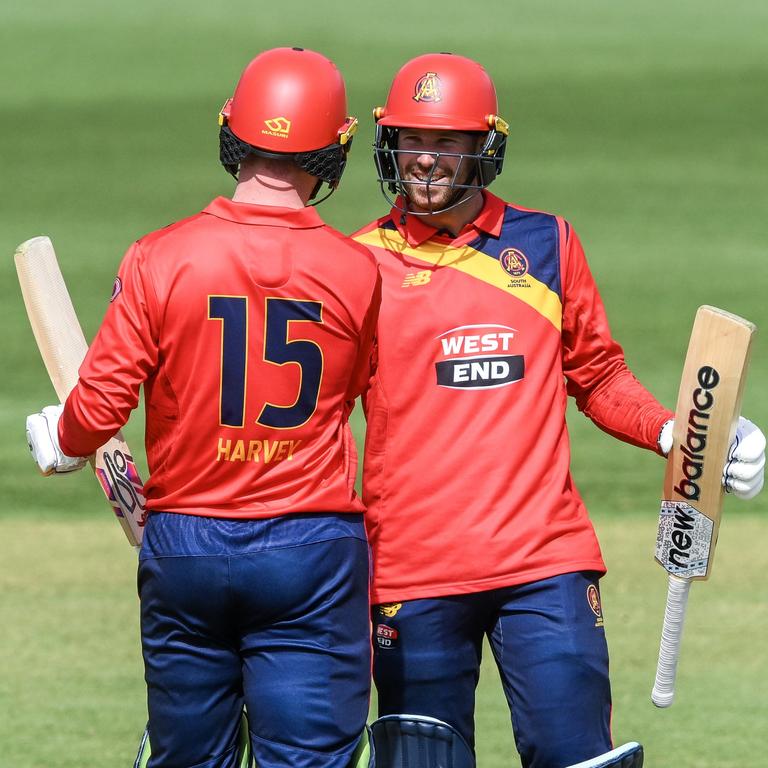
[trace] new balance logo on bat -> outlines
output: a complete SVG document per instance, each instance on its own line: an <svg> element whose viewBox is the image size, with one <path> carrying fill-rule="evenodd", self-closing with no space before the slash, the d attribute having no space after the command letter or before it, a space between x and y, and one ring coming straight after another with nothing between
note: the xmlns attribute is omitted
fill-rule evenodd
<svg viewBox="0 0 768 768"><path fill-rule="evenodd" d="M700 496L700 488L698 481L703 477L710 413L715 401L713 391L720 383L720 376L717 370L710 366L703 366L698 370L697 377L698 387L693 391L692 400L693 408L690 408L686 435L680 446L680 450L683 455L680 471L682 475L674 487L675 491L685 498L691 500L698 500Z"/></svg>
<svg viewBox="0 0 768 768"><path fill-rule="evenodd" d="M685 507L681 505L676 508L671 539L674 547L669 549L668 555L670 563L680 569L684 569L687 565L687 560L690 556L690 551L693 540L691 533L694 529L695 525L695 520L693 515L686 511Z"/></svg>

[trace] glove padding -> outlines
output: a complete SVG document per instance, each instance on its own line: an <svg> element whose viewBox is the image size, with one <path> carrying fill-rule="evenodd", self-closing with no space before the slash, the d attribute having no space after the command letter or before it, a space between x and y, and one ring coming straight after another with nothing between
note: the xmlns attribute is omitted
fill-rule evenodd
<svg viewBox="0 0 768 768"><path fill-rule="evenodd" d="M32 457L36 462L42 475L61 474L79 470L85 466L87 459L83 457L69 457L61 451L58 438L58 423L63 411L63 405L57 405L44 407L42 412L28 416L26 422L26 429L27 441Z"/></svg>
<svg viewBox="0 0 768 768"><path fill-rule="evenodd" d="M749 500L758 494L763 487L764 479L766 437L754 423L740 416L735 437L729 449L722 477L722 484L726 491L743 500ZM669 420L663 426L658 439L658 446L666 457L671 449L673 440L672 436L674 420Z"/></svg>

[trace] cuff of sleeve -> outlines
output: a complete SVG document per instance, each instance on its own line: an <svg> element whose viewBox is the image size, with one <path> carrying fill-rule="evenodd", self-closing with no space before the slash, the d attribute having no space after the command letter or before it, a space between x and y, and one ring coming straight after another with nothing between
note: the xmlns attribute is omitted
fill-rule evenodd
<svg viewBox="0 0 768 768"><path fill-rule="evenodd" d="M59 446L61 451L65 456L72 457L76 457L83 454L78 454L67 442L64 436L62 420L60 418L57 429Z"/></svg>

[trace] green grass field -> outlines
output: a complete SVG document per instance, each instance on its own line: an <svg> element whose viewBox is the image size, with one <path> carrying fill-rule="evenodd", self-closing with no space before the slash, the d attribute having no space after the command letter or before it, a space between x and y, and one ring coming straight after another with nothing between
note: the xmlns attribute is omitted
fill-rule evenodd
<svg viewBox="0 0 768 768"><path fill-rule="evenodd" d="M401 2L332 7L303 0L269 7L242 0L214 3L136 1L118 6L93 0L29 0L0 7L0 153L0 316L5 374L0 389L0 748L1 768L117 768L130 765L146 715L138 637L135 561L92 479L84 475L44 481L35 475L23 439L24 416L54 398L22 308L11 258L16 244L39 233L51 235L88 338L97 330L123 250L139 235L200 209L216 194L229 194L233 184L217 164L217 114L246 61L262 48L300 44L332 56L347 77L350 109L362 122L343 188L321 208L327 221L348 232L384 211L370 155L372 107L383 102L392 74L406 59L426 51L455 51L482 61L498 84L501 114L513 125L505 167L493 191L522 204L567 215L581 235L617 335L635 372L665 404L673 405L694 309L705 302L744 315L760 326L743 411L765 428L768 423L768 265L768 141L768 60L765 55L768 5L758 0L613 3L596 0L419 4ZM762 768L767 676L768 594L763 581L768 562L768 496L744 507L728 499L714 577L693 588L676 704L659 712L649 702L663 606L664 574L651 561L662 464L656 457L614 442L573 412L574 474L593 514L610 570L603 587L612 665L615 739L643 741L650 768ZM477 694L479 768L517 766L507 712L493 668L488 665ZM141 444L141 415L126 430L135 451Z"/></svg>

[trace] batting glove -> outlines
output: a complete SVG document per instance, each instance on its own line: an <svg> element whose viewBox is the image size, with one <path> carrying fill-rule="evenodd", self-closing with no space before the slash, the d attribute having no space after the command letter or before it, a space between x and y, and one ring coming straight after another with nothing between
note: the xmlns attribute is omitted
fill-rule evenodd
<svg viewBox="0 0 768 768"><path fill-rule="evenodd" d="M32 457L36 462L42 475L61 474L79 470L83 468L87 462L87 458L66 456L61 450L58 438L58 423L63 411L63 405L57 405L44 407L42 412L28 416L26 422L26 429L27 441Z"/></svg>
<svg viewBox="0 0 768 768"><path fill-rule="evenodd" d="M740 417L734 439L730 447L722 476L722 484L727 492L743 500L749 500L760 492L764 483L765 454L766 442L765 436L757 426L746 418ZM658 439L658 444L665 457L672 448L674 420L669 420L663 426Z"/></svg>
<svg viewBox="0 0 768 768"><path fill-rule="evenodd" d="M669 419L663 425L657 440L658 445L662 453L665 457L668 456L673 444L673 435L674 419Z"/></svg>
<svg viewBox="0 0 768 768"><path fill-rule="evenodd" d="M763 487L764 477L766 437L754 423L740 416L735 437L729 449L727 462L723 471L722 483L727 493L733 493L737 498L748 500L757 495Z"/></svg>

